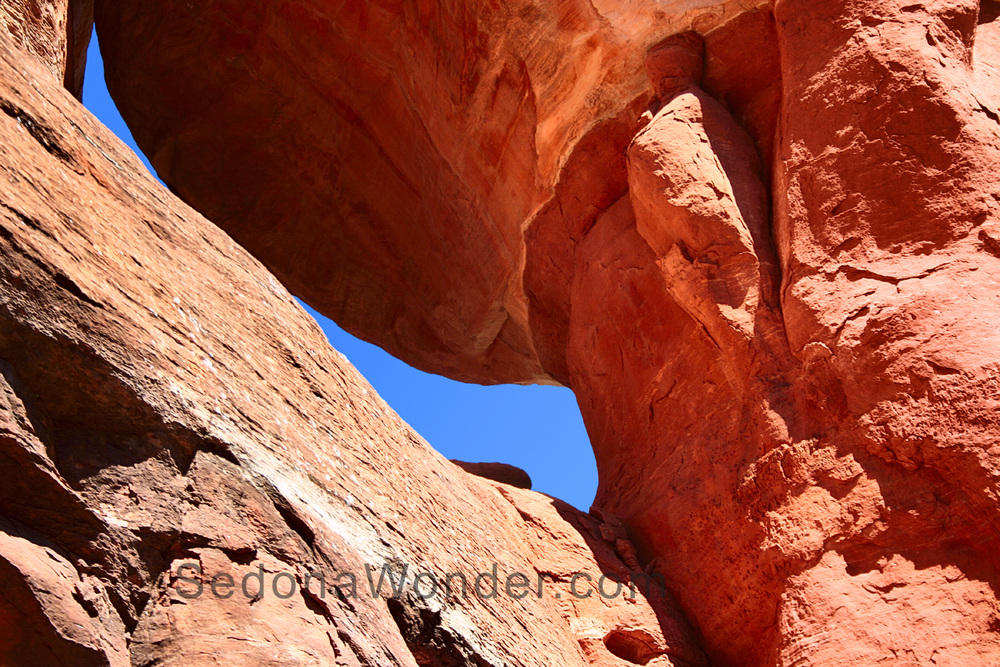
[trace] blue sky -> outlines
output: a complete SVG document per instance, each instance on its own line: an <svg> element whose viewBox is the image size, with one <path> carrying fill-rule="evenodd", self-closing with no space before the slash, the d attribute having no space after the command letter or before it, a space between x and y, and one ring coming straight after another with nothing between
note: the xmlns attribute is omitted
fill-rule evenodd
<svg viewBox="0 0 1000 667"><path fill-rule="evenodd" d="M446 457L470 461L501 461L521 467L531 475L534 489L562 499L583 510L588 510L596 491L597 473L593 455L574 396L568 388L504 386L486 387L461 383L418 371L381 350L346 333L329 320L306 306L307 311L317 320L332 345L347 357L397 413L416 429L428 442ZM84 91L84 105L137 153L142 157L105 87L102 64L95 34L89 51Z"/></svg>

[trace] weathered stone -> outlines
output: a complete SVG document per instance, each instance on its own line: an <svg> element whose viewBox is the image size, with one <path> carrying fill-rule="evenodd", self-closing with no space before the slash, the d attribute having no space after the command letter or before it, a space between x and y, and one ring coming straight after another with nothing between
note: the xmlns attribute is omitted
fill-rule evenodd
<svg viewBox="0 0 1000 667"><path fill-rule="evenodd" d="M485 383L565 381L565 327L550 325L557 342L539 339L522 282L525 259L523 228L555 191L579 192L606 178L608 167L603 151L579 169L564 170L566 156L607 122L644 106L646 93L641 66L646 46L693 24L703 31L725 23L757 2L717 1L695 9L680 1L519 0L505 3L445 2L276 1L251 14L238 2L155 3L97 2L98 27L110 90L138 142L165 183L263 261L296 294L349 331L380 346L414 366L461 380ZM576 205L584 223L596 213L585 199Z"/></svg>
<svg viewBox="0 0 1000 667"><path fill-rule="evenodd" d="M128 150L79 105L44 67L3 40L0 49L0 135L0 434L0 662L15 665L417 665L431 654L440 665L614 665L633 634L648 638L655 664L703 665L703 655L677 605L657 591L571 603L568 575L577 567L597 581L603 571L632 575L625 563L599 539L598 520L542 495L468 476L441 457L388 408L277 281L230 238L159 185ZM413 576L425 570L436 574L489 572L498 566L500 594L493 598L438 595L425 600L413 593ZM365 565L409 573L405 592L390 603L369 593ZM527 597L505 594L506 577L524 572ZM358 597L331 589L343 572L357 577ZM538 573L553 579L538 598Z"/></svg>
<svg viewBox="0 0 1000 667"><path fill-rule="evenodd" d="M52 76L62 81L67 89L80 99L82 95L87 50L93 27L93 0L5 0L0 6L0 31L6 34L11 43L36 59L48 69Z"/></svg>
<svg viewBox="0 0 1000 667"><path fill-rule="evenodd" d="M509 464L494 462L466 462L452 459L451 462L471 474L518 488L531 490L531 478L524 470Z"/></svg>
<svg viewBox="0 0 1000 667"><path fill-rule="evenodd" d="M3 594L0 598L0 627L4 631L0 643L0 661L5 665L96 665L118 667L130 665L123 625L99 584L91 577L82 578L73 565L36 535L34 540L21 536L16 528L5 525L0 533L0 574L3 578Z"/></svg>
<svg viewBox="0 0 1000 667"><path fill-rule="evenodd" d="M1000 165L1000 134L982 82L991 80L1000 52L991 50L996 15L987 2L976 21L977 3L946 3L890 9L880 2L777 3L784 89L774 185L775 235L783 276L780 311L758 306L746 349L722 343L671 278L658 275L682 239L669 216L699 216L710 196L678 201L717 177L686 183L680 177L705 173L704 162L667 160L638 164L655 185L636 187L603 214L578 249L570 331L570 375L594 443L602 481L596 502L624 518L645 559L653 558L698 624L714 661L737 665L849 665L881 662L995 663L1000 647L995 634L997 569L996 438L1000 423L997 407L997 276L1000 266L987 251L1000 200L995 174ZM640 133L632 150L669 146L668 157L693 144L688 122L676 132ZM696 230L715 240L726 238L703 223ZM651 193L668 198L667 204L649 205Z"/></svg>
<svg viewBox="0 0 1000 667"><path fill-rule="evenodd" d="M269 264L293 289L352 330L425 369L476 382L559 381L576 391L602 479L590 517L543 497L460 473L410 432L331 351L278 285L230 239L135 172L139 168L92 124L52 120L80 112L66 100L53 113L20 73L30 64L8 67L5 169L0 358L7 359L4 513L13 521L43 528L26 555L47 541L76 558L46 603L21 557L12 597L71 616L66 582L100 579L88 598L99 619L106 598L132 636L131 661L194 660L214 652L253 665L270 659L278 632L292 637L276 660L414 664L711 664L753 667L998 663L1000 387L997 238L1000 221L1000 7L991 0L889 4L875 0L778 0L772 9L745 5L521 0L500 5L274 1L251 15L239 3L98 3L112 92L164 180ZM434 605L409 592L395 601L184 602L170 575L185 560L234 573L356 569L372 561L451 569L501 563L552 576L562 597ZM662 575L669 595L632 604L571 596L574 570ZM44 637L112 660L120 631L102 621L85 637L50 621ZM704 64L694 34L649 53L664 38L693 29L704 37ZM232 627L253 646L238 653Z"/></svg>
<svg viewBox="0 0 1000 667"><path fill-rule="evenodd" d="M763 294L773 295L775 265L769 236L767 195L762 182L758 155L751 139L735 122L728 112L700 88L703 70L703 41L697 34L687 33L656 46L647 56L646 67L654 92L654 104L643 116L647 124L635 135L628 151L629 198L636 216L636 228L655 253L671 296L735 360L746 356L745 348L754 334L756 311Z"/></svg>

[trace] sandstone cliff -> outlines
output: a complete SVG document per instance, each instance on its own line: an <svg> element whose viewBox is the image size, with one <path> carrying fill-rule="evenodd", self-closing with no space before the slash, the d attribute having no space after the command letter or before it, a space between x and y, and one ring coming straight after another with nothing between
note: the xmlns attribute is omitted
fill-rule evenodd
<svg viewBox="0 0 1000 667"><path fill-rule="evenodd" d="M57 73L6 49L6 119L3 347L9 409L8 566L19 573L9 599L36 600L15 628L51 626L60 643L143 664L192 661L250 638L247 665L268 661L276 636L303 665L324 649L371 664L712 664L721 666L990 665L1000 662L998 479L1000 475L1000 6L994 0L703 2L524 0L508 3L270 1L249 13L241 2L98 2L94 8L112 94L164 182L233 239L155 185L58 87ZM349 329L422 368L472 382L562 382L577 393L602 480L591 518L530 493L462 474L408 431L321 339L281 287L240 246L258 258L290 289ZM167 574L179 558L196 558L207 568L355 568L372 559L453 567L502 561L565 579L580 568L643 570L664 577L672 594L640 603L474 600L456 610L383 603L242 607L209 612L178 597Z"/></svg>
<svg viewBox="0 0 1000 667"><path fill-rule="evenodd" d="M0 40L0 338L0 665L26 665L616 665L621 654L664 665L705 664L691 631L671 596L639 586L637 596L572 598L568 578L577 571L628 579L635 558L620 522L589 516L547 497L472 477L437 454L384 404L275 279L229 237L156 183L130 152L69 95L49 67ZM501 592L510 573L525 573L530 596L422 598L413 593L412 577L423 570L438 574L488 572L499 564ZM405 594L390 602L367 593L366 566L409 572ZM343 572L358 577L358 595L305 586L311 573L333 584ZM265 596L256 600L257 580L239 590L246 574L264 576ZM536 597L538 573L545 574L543 598Z"/></svg>

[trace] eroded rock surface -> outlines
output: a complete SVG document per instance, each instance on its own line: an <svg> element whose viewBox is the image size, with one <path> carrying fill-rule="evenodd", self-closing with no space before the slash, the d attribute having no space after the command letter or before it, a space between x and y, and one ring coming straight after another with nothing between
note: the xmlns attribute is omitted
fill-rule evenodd
<svg viewBox="0 0 1000 667"><path fill-rule="evenodd" d="M63 82L66 88L79 98L82 94L87 51L93 28L93 0L6 0L0 7L0 28L11 44L38 60L55 77Z"/></svg>
<svg viewBox="0 0 1000 667"><path fill-rule="evenodd" d="M97 2L98 27L110 90L160 177L185 199L254 253L295 293L349 331L375 343L416 367L462 380L484 383L565 381L565 340L560 323L551 327L561 350L529 324L529 301L545 298L545 286L521 285L526 253L522 231L560 182L559 191L583 192L607 178L609 155L601 151L582 168L564 169L566 157L589 133L610 147L615 130L603 122L622 115L628 132L647 95L642 68L645 47L692 24L705 31L728 22L754 3L723 1L702 3L602 0L520 0L506 3L272 1L249 14L239 2L151 3L137 1ZM579 226L595 215L588 191L568 225ZM741 27L730 42L736 54L751 46L758 33ZM716 70L725 82L740 81L744 56Z"/></svg>
<svg viewBox="0 0 1000 667"><path fill-rule="evenodd" d="M603 538L609 518L591 517L551 498L469 476L439 456L382 402L279 283L234 241L155 182L131 153L72 98L48 69L2 37L0 48L0 255L0 535L0 663L14 665L527 665L621 665L621 654L663 665L704 665L695 636L672 598L640 583L635 597L571 599L568 578L579 569L597 581L606 571L628 577L637 563L620 521L612 545ZM419 597L411 583L417 572L478 574L495 565L500 568L499 596ZM409 573L405 592L388 602L367 592L366 565ZM333 584L341 572L358 577L358 595L305 586L313 574ZM505 576L525 573L525 598L504 594ZM545 574L544 595L537 597L538 575Z"/></svg>
<svg viewBox="0 0 1000 667"><path fill-rule="evenodd" d="M893 9L880 2L780 2L776 7L784 89L771 201L775 207L773 237L783 273L780 303L757 309L750 328L733 317L720 321L704 291L690 306L698 275L680 282L662 267L691 241L676 221L699 220L696 231L719 243L728 237L712 228L723 215L705 217L737 192L741 172L725 169L725 150L714 150L722 170L710 173L699 149L713 141L701 117L679 118L677 130L659 129L655 118L629 149L661 157L629 163L631 191L601 215L578 251L570 339L570 373L595 445L602 482L597 502L622 516L640 540L640 556L654 558L703 632L712 658L724 665L987 664L997 661L996 450L1000 421L997 405L997 265L989 243L1000 200L996 180L1000 141L989 81L1000 55L994 48L996 6L986 3L932 3ZM720 339L711 317L736 333L752 331L746 349ZM670 115L691 107L682 93L663 109ZM719 187L718 199L700 195L707 183ZM650 192L668 201L650 206Z"/></svg>
<svg viewBox="0 0 1000 667"><path fill-rule="evenodd" d="M532 483L529 475L522 469L512 465L498 462L468 462L452 460L455 464L470 474L523 489L531 489Z"/></svg>
<svg viewBox="0 0 1000 667"><path fill-rule="evenodd" d="M480 203L498 238L510 239L504 219L524 228L523 261L515 239L489 257L511 268L498 283L514 284L522 262L527 316L508 319L532 345L522 356L544 372L459 371L389 343L389 350L454 377L491 381L553 377L576 391L602 474L597 504L622 516L640 545L638 557L662 573L696 622L716 663L727 665L834 665L887 660L960 664L995 661L995 494L997 302L993 224L997 214L996 3L959 0L900 6L857 0L781 1L773 9L714 15L706 9L650 21L638 4L616 8L590 39L601 47L601 84L593 84L591 60L553 36L551 19L569 31L585 31L587 11L565 18L563 5L546 6L518 32L480 17L494 67L510 62L498 36L533 34L549 40L548 56L576 67L540 76L533 49L517 50L523 93L535 144L490 135L497 113L478 113L479 78L467 97L422 95L366 106L365 128L393 127L399 134L370 134L383 151L414 154L412 142L434 136L441 147L473 137L478 150L503 148L503 164L522 165L477 189L473 178L464 181ZM153 14L174 28L188 21L157 10L105 10L111 57L121 62L111 81L154 154L183 145L182 158L162 157L165 176L199 207L221 200L226 178L186 177L177 165L219 150L243 155L245 141L214 136L207 152L193 137L225 130L208 106L186 107L166 72L185 57L149 47L171 34L153 24ZM388 91L442 76L419 55L443 35L474 44L452 25L437 32L403 7L404 30L394 34ZM642 57L664 36L692 27L705 36L705 74L688 70L683 90L661 90L664 62L652 62L653 83L643 81ZM436 121L410 132L396 117L438 118L457 111L468 115L447 134ZM333 53L369 30L346 8ZM488 205L499 184L518 193L506 218ZM364 76L330 79L334 89L368 90ZM431 314L473 312L423 290L435 300ZM226 35L211 8L198 35ZM279 67L265 45L249 49L259 66ZM420 186L420 194L449 209L451 195ZM560 96L564 90L590 90L582 107ZM241 33L259 40L275 31L257 23ZM220 76L199 66L189 72L206 85ZM332 284L322 276L304 276L292 286ZM484 308L495 302L470 288L462 292ZM636 121L652 100L656 113L645 128ZM479 252L479 233L467 235L463 251ZM268 231L286 217L259 211ZM249 248L273 262L272 248L250 241ZM387 267L422 263L423 251ZM436 274L443 282L455 278L453 263ZM254 102L239 111L263 119ZM450 222L410 229L458 229ZM885 632L872 631L875 608ZM451 349L455 366L471 366ZM448 154L425 146L418 155ZM379 214L362 217L381 229ZM628 33L628 50L615 38Z"/></svg>
<svg viewBox="0 0 1000 667"><path fill-rule="evenodd" d="M133 163L19 100L5 122L34 158L8 165L7 302L0 356L9 361L10 464L32 473L8 488L11 520L50 527L38 538L12 528L4 562L30 584L10 592L22 600L45 587L66 589L29 613L97 619L76 630L58 619L43 627L69 650L110 662L121 652L110 609L129 632L132 662L233 650L222 613L253 639L249 664L267 659L276 623L295 638L280 659L304 664L329 649L362 662L529 664L713 664L721 666L986 665L1000 662L997 481L1000 477L1000 251L1000 7L991 0L937 0L908 4L861 0L778 0L773 6L634 2L376 3L270 2L251 15L239 3L97 3L112 92L164 180L275 270L291 288L346 327L424 369L479 382L557 381L574 388L591 438L602 478L592 517L532 494L465 475L427 450L322 343L280 287L229 239L146 181L132 184ZM331 572L373 560L423 564L446 543L444 568L499 559L548 573L565 588L576 564L663 576L664 600L611 608L600 598L543 598L545 614L516 601L437 608L406 598L390 604L311 606L308 600L213 608L210 623L177 597L166 573L183 558L240 573L320 563ZM29 567L50 543L63 550L44 574ZM17 66L7 97L20 100L32 90ZM454 522L453 511L498 522ZM205 636L170 630L208 625Z"/></svg>

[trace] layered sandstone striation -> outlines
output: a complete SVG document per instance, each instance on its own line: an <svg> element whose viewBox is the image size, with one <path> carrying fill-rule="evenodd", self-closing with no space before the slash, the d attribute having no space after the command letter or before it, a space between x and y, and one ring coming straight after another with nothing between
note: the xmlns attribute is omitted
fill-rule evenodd
<svg viewBox="0 0 1000 667"><path fill-rule="evenodd" d="M252 646L246 665L272 659L276 635L295 637L277 659L301 664L328 659L375 664L712 664L721 666L986 665L1000 662L997 481L1000 477L1000 5L992 0L704 2L293 2L274 1L249 14L240 3L97 2L96 15L111 91L164 182L268 266L295 292L351 330L424 369L477 382L559 382L575 390L602 479L591 516L538 495L466 474L437 456L402 424L324 342L281 286L227 236L161 189L30 60L5 50L5 202L3 336L9 478L2 556L22 615L2 616L29 642L26 628L44 625L60 655L148 664ZM612 606L599 597L483 600L438 608L416 600L339 602L187 603L171 585L172 565L193 557L207 570L352 569L373 561L477 570L499 561L551 575L564 594L575 570L662 575L670 594Z"/></svg>
<svg viewBox="0 0 1000 667"><path fill-rule="evenodd" d="M275 279L232 239L147 175L139 161L61 87L63 81L10 39L0 39L0 378L0 663L6 665L526 665L621 665L624 658L662 666L707 664L693 631L670 594L636 580L635 551L621 522L609 514L590 516L545 496L481 479L444 460L389 409ZM489 597L438 594L425 599L414 592L413 579L420 572L478 574L497 565L500 594ZM596 583L605 574L626 582L623 596L572 598L571 576L584 571ZM369 593L365 564L408 576L403 592L389 600ZM340 572L356 575L359 591L322 589L311 576L323 576L331 587ZM509 574L524 573L524 599L504 593ZM263 576L264 595L256 600L257 579L240 589L246 575Z"/></svg>

